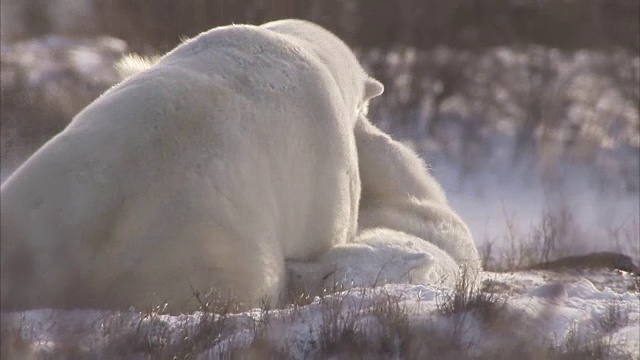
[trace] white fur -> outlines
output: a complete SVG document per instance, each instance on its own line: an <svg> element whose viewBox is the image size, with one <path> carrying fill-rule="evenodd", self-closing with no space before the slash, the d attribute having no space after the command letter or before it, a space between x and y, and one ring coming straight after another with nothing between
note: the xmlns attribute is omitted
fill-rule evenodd
<svg viewBox="0 0 640 360"><path fill-rule="evenodd" d="M479 256L471 234L465 223L450 206L440 185L428 172L425 165L415 152L393 139L373 125L365 117L360 117L355 129L362 188L358 226L361 231L371 228L387 228L397 230L415 236L431 243L443 250L461 265L466 265L469 271L478 272L480 265Z"/></svg>
<svg viewBox="0 0 640 360"><path fill-rule="evenodd" d="M167 301L174 310L190 310L199 305L192 297L192 289L204 294L211 289L252 307L265 298L276 303L282 297L286 259L309 260L352 238L356 232L360 189L354 126L368 99L382 92L382 85L367 76L348 47L330 32L305 21L283 20L258 27L241 25L216 28L190 39L154 63L140 62L136 73L101 96L75 117L68 127L41 148L3 184L1 209L2 303L5 308L60 307L146 307Z"/></svg>
<svg viewBox="0 0 640 360"><path fill-rule="evenodd" d="M362 192L358 220L359 232L352 243L338 245L313 261L287 261L290 292L296 297L301 291L317 296L324 290L342 289L354 286L368 287L390 283L437 284L451 287L464 269L469 281L475 282L480 268L480 259L469 229L449 205L442 189L435 179L431 177L421 159L409 148L396 141L369 122L364 116L360 116L355 128Z"/></svg>
<svg viewBox="0 0 640 360"><path fill-rule="evenodd" d="M378 228L365 230L358 237L357 242L336 245L313 262L287 261L289 284L289 291L295 296L301 293L318 296L325 290L340 290L355 287L373 287L391 283L436 284L451 286L458 271L458 264L445 252L431 243L417 237L394 230Z"/></svg>

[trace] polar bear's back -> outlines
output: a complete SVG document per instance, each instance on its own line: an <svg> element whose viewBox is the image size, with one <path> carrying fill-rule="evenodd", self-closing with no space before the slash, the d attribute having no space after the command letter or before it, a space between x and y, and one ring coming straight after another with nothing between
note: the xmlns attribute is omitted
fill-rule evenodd
<svg viewBox="0 0 640 360"><path fill-rule="evenodd" d="M237 154L243 158L224 161L225 177L231 172L233 193L246 198L246 204L264 203L271 206L266 209L253 209L259 213L263 211L273 217L269 222L290 233L283 236L287 257L305 258L323 251L340 239L346 239L355 232L355 225L323 219L335 219L337 214L343 214L345 219L355 219L357 215L356 203L360 193L356 150L349 110L342 93L348 90L339 88L332 68L305 43L261 27L242 25L212 29L181 45L161 59L158 64L161 68L178 69L193 77L192 83L202 77L216 84L216 91L233 95L233 100L226 98L221 102L223 109L208 109L206 113L220 113L219 120L226 123L230 118L243 125L222 130L226 132L220 136L225 154ZM362 72L354 56L353 60L359 71L350 73L351 84L361 83ZM328 31L326 35L331 41L342 42ZM350 208L344 208L346 198L352 199ZM353 90L349 96L355 98L363 96ZM272 189L274 194L265 194L263 189ZM227 117L227 109L235 114ZM203 93L210 88L205 83ZM333 234L332 239L327 239L328 234ZM309 238L302 243L299 238ZM236 171L228 171L230 166Z"/></svg>
<svg viewBox="0 0 640 360"><path fill-rule="evenodd" d="M337 206L338 199L343 199L345 194L336 192L351 186L350 174L334 171L354 167L349 161L356 161L354 144L339 139L350 139L348 125L335 120L346 116L340 94L330 73L309 51L292 43L278 34L254 26L230 26L211 30L185 43L166 55L153 67L124 82L89 107L73 121L67 132L76 134L86 130L88 139L95 143L97 138L105 137L105 146L115 145L110 141L125 132L130 137L118 140L117 150L126 156L137 155L128 171L140 175L139 182L131 181L131 194L148 186L148 164L159 164L152 170L156 179L168 172L186 172L194 177L206 176L224 198L234 199L233 211L244 211L272 218L264 219L265 224L276 224L276 228L288 230L292 234L273 234L287 239L347 231L321 221L328 212L350 212ZM318 249L311 249L312 253L326 250L327 239L318 238ZM231 219L238 214L227 209L216 215ZM295 249L295 243L290 245L293 257L310 249ZM311 222L311 213L322 214ZM108 113L115 113L108 119L101 119ZM192 169L201 169L201 174L194 173ZM111 156L112 150L104 149Z"/></svg>

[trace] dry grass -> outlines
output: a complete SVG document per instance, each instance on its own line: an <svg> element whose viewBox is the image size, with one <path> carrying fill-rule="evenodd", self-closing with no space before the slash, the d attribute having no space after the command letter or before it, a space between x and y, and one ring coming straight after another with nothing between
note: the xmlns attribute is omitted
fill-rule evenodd
<svg viewBox="0 0 640 360"><path fill-rule="evenodd" d="M357 354L365 349L365 329L359 319L363 304L362 298L354 303L350 304L344 302L349 296L326 296L320 299L321 315L322 320L320 327L319 348L322 353L330 356L334 356L345 352ZM354 311L343 311L347 307Z"/></svg>
<svg viewBox="0 0 640 360"><path fill-rule="evenodd" d="M397 296L380 289L356 289L338 294L326 295L310 305L320 311L321 322L314 328L308 329L317 336L311 336L305 352L294 351L293 345L274 331L273 322L277 317L267 304L253 311L251 316L231 313L230 303L209 304L209 313L198 313L196 322L169 325L162 309L153 309L132 317L124 313L110 315L102 334L107 341L103 347L88 349L74 343L61 345L46 352L40 351L22 337L20 330L2 325L2 359L32 358L39 359L191 359L207 354L207 358L226 359L288 359L296 356L308 359L473 359L518 360L633 359L632 355L624 352L611 334L630 323L627 313L618 301L612 300L604 314L594 317L589 329L574 327L561 339L549 337L534 326L527 326L526 315L509 307L506 299L476 288L468 278L462 275L451 294L439 300L434 313L418 315ZM288 321L296 321L304 307L299 307L297 312L292 312ZM470 335L480 326L483 330L481 339Z"/></svg>
<svg viewBox="0 0 640 360"><path fill-rule="evenodd" d="M589 360L612 359L634 359L632 354L620 352L616 350L617 345L610 336L599 337L592 335L586 335L586 331L573 327L569 331L561 346L552 346L547 350L554 359L563 360Z"/></svg>
<svg viewBox="0 0 640 360"><path fill-rule="evenodd" d="M501 243L506 245L499 254L494 254L495 250L494 243L490 242L480 249L484 269L492 271L513 271L529 267L535 264L546 262L571 254L574 250L582 233L568 207L562 206L558 209L554 209L548 206L542 211L540 223L532 225L528 232L523 232L517 225L513 215L508 213L503 205L506 230Z"/></svg>
<svg viewBox="0 0 640 360"><path fill-rule="evenodd" d="M594 317L594 323L597 330L600 330L605 333L610 333L629 324L630 321L628 311L623 309L618 298L612 298L607 305L605 312Z"/></svg>
<svg viewBox="0 0 640 360"><path fill-rule="evenodd" d="M463 268L460 275L456 281L453 291L445 295L444 298L440 299L437 307L440 314L447 316L462 314L472 312L479 316L485 323L490 323L498 317L503 311L506 305L506 301L495 292L488 292L477 288L477 279L473 278L465 268Z"/></svg>
<svg viewBox="0 0 640 360"><path fill-rule="evenodd" d="M548 206L543 209L540 222L531 226L528 231L523 231L517 224L513 215L504 210L505 230L501 239L486 241L479 247L479 251L484 269L490 271L504 272L535 269L562 270L571 270L604 268L627 271L631 273L640 274L640 270L631 257L623 254L628 253L634 254L637 250L640 243L640 233L637 227L638 219L624 219L616 228L608 229L609 241L616 245L620 252L596 252L584 255L572 255L585 251L579 249L584 246L589 234L582 229L572 214L568 206L562 205L555 208ZM634 255L636 259L640 259L640 253Z"/></svg>

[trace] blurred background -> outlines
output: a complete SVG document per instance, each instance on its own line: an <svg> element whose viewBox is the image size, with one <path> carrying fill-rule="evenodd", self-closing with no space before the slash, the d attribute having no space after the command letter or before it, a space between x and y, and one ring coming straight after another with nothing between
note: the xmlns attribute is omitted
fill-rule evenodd
<svg viewBox="0 0 640 360"><path fill-rule="evenodd" d="M601 250L618 251L640 260L640 1L636 0L325 0L321 1L281 0L2 0L0 4L1 118L0 125L2 180L37 148L64 127L77 112L118 80L112 64L129 51L149 56L168 51L184 39L216 26L237 23L259 24L276 19L291 17L312 20L336 33L351 46L370 73L385 84L385 93L371 103L370 119L421 154L448 193L452 205L469 224L488 267L507 269L561 256Z"/></svg>

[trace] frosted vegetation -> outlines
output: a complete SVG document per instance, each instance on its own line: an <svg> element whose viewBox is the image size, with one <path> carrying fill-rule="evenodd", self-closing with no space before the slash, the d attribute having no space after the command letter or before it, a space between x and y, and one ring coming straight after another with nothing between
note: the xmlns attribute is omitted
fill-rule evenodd
<svg viewBox="0 0 640 360"><path fill-rule="evenodd" d="M93 310L36 310L2 314L2 357L46 359L286 359L518 359L636 359L640 345L640 313L637 277L624 272L588 271L576 274L533 271L514 273L485 273L482 290L472 287L466 278L459 279L453 290L433 285L389 285L372 289L354 289L312 299L302 297L285 309L273 309L267 304L250 312L236 313L232 303L222 303L202 296L202 310L192 314L170 315L160 308L125 312L112 312Z"/></svg>

